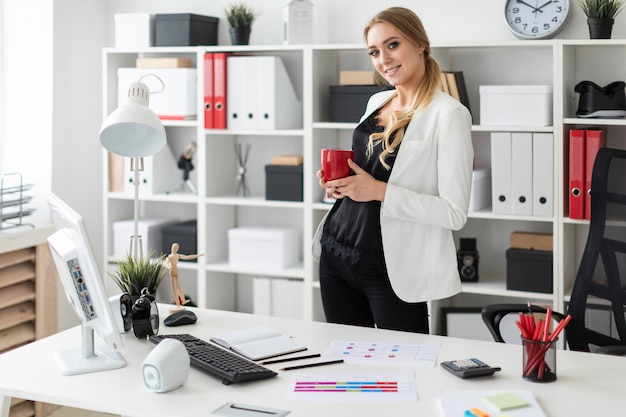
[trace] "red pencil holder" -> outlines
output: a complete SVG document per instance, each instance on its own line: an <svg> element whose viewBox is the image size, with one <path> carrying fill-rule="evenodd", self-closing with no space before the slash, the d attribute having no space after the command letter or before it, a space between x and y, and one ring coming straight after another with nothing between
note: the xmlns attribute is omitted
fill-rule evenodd
<svg viewBox="0 0 626 417"><path fill-rule="evenodd" d="M523 372L522 375L524 379L534 382L551 382L557 380L556 355L556 351L558 338L552 341L544 341L527 339L522 336L523 359L522 368Z"/></svg>

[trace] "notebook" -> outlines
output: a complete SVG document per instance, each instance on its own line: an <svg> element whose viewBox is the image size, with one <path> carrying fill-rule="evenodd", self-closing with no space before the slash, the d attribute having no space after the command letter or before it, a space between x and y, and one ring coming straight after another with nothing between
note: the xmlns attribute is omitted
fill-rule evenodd
<svg viewBox="0 0 626 417"><path fill-rule="evenodd" d="M306 350L308 348L291 337L283 335L275 329L263 326L254 327L226 333L211 337L210 340L224 347L232 350L242 355L251 360L255 361Z"/></svg>

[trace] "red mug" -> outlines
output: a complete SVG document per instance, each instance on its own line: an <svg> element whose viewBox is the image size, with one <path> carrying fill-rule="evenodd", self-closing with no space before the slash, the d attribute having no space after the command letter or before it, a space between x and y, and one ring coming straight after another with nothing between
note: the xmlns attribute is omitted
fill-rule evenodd
<svg viewBox="0 0 626 417"><path fill-rule="evenodd" d="M321 167L323 174L323 181L328 181L346 177L350 175L350 169L346 160L354 158L354 150L334 149L321 149Z"/></svg>

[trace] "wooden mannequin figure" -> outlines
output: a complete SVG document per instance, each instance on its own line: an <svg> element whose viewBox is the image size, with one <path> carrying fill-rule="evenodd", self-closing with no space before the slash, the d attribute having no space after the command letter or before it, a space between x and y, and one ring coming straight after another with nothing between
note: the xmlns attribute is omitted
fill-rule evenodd
<svg viewBox="0 0 626 417"><path fill-rule="evenodd" d="M171 313L185 309L184 305L190 301L186 299L181 286L178 271L178 260L192 260L204 255L202 254L186 255L178 253L179 247L179 243L173 243L171 247L171 253L168 255L164 265L169 271L173 296L176 307L170 310Z"/></svg>

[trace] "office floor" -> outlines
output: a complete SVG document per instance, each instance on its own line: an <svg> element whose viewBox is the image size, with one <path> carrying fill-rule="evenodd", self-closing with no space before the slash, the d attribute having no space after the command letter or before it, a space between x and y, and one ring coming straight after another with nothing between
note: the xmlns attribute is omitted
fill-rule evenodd
<svg viewBox="0 0 626 417"><path fill-rule="evenodd" d="M103 413L76 408L64 407L60 407L46 417L119 417L113 414Z"/></svg>

